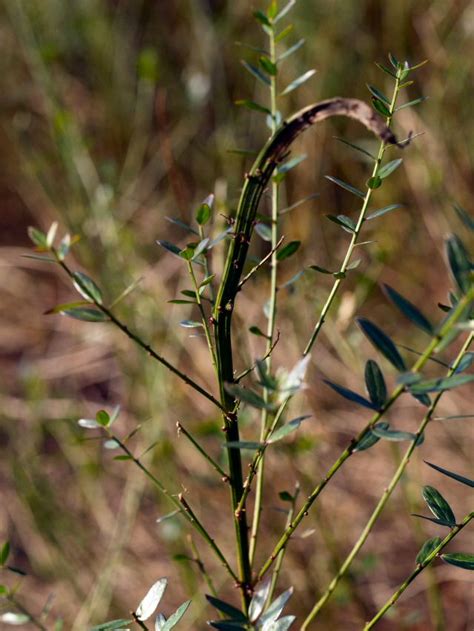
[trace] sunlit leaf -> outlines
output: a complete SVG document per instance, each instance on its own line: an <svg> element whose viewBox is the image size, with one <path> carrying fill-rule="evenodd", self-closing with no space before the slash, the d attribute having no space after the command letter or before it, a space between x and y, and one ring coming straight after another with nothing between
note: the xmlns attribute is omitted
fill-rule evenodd
<svg viewBox="0 0 474 631"><path fill-rule="evenodd" d="M291 92L307 81L309 79L316 73L316 69L309 70L289 84L281 93L281 96L285 95Z"/></svg>
<svg viewBox="0 0 474 631"><path fill-rule="evenodd" d="M30 621L30 617L26 614L13 612L4 612L0 617L0 621L6 624L11 625L21 625L25 624Z"/></svg>
<svg viewBox="0 0 474 631"><path fill-rule="evenodd" d="M248 612L249 618L252 622L258 619L262 612L267 600L271 587L271 577L268 577L256 588L253 595L250 603Z"/></svg>
<svg viewBox="0 0 474 631"><path fill-rule="evenodd" d="M5 565L10 553L10 545L9 541L6 541L2 546L0 550L0 564L1 566Z"/></svg>
<svg viewBox="0 0 474 631"><path fill-rule="evenodd" d="M304 39L300 39L300 40L290 47L285 51L281 54L279 56L277 59L278 62L280 62L287 58L298 50L304 45L305 41Z"/></svg>
<svg viewBox="0 0 474 631"><path fill-rule="evenodd" d="M162 578L157 581L149 590L137 608L135 614L138 619L143 622L152 616L162 598L167 586L167 578Z"/></svg>
<svg viewBox="0 0 474 631"><path fill-rule="evenodd" d="M188 600L178 607L178 609L171 615L169 617L161 628L161 631L171 631L178 623L182 618L186 612L192 600Z"/></svg>
<svg viewBox="0 0 474 631"><path fill-rule="evenodd" d="M403 159L399 158L389 162L382 167L380 169L377 174L382 180L387 177L399 167L403 163Z"/></svg>
<svg viewBox="0 0 474 631"><path fill-rule="evenodd" d="M81 272L74 272L72 275L75 288L83 297L98 304L102 304L102 295L101 291L94 281L89 277L85 274Z"/></svg>
<svg viewBox="0 0 474 631"><path fill-rule="evenodd" d="M264 70L268 74L271 76L276 76L278 72L277 66L267 57L262 55L259 59L260 64Z"/></svg>

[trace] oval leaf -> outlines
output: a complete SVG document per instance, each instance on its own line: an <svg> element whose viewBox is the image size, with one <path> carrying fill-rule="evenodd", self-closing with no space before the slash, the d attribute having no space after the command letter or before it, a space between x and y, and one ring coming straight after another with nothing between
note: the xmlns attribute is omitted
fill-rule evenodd
<svg viewBox="0 0 474 631"><path fill-rule="evenodd" d="M86 307L82 308L77 308L67 309L60 311L61 315L65 315L74 319L90 322L104 322L109 320L108 316L101 311L97 309L89 308Z"/></svg>
<svg viewBox="0 0 474 631"><path fill-rule="evenodd" d="M367 319L363 318L359 318L357 321L363 332L375 347L385 356L387 360L391 362L397 370L402 372L406 371L405 363L391 339L377 326Z"/></svg>
<svg viewBox="0 0 474 631"><path fill-rule="evenodd" d="M422 564L433 551L438 547L442 540L438 537L434 537L426 541L423 545L418 554L416 558L416 564Z"/></svg>
<svg viewBox="0 0 474 631"><path fill-rule="evenodd" d="M456 525L455 517L453 512L447 501L443 497L433 486L424 486L422 494L428 506L437 519L441 520L453 527Z"/></svg>
<svg viewBox="0 0 474 631"><path fill-rule="evenodd" d="M453 565L460 568L472 571L474 570L474 555L466 553L450 553L441 555L442 560L449 564Z"/></svg>
<svg viewBox="0 0 474 631"><path fill-rule="evenodd" d="M102 304L102 295L101 291L94 281L85 274L81 272L74 272L72 275L74 285L77 291L85 298L95 303Z"/></svg>
<svg viewBox="0 0 474 631"><path fill-rule="evenodd" d="M150 589L136 610L135 615L141 621L145 621L153 615L167 587L167 578L162 578L155 583Z"/></svg>

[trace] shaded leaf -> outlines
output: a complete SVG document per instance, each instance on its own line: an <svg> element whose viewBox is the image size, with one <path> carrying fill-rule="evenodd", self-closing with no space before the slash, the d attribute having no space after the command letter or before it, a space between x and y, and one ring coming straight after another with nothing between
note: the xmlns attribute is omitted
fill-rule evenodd
<svg viewBox="0 0 474 631"><path fill-rule="evenodd" d="M375 98L384 102L388 105L390 105L390 101L379 89L374 86L367 84L366 84L368 89Z"/></svg>
<svg viewBox="0 0 474 631"><path fill-rule="evenodd" d="M245 615L238 609L231 605L221 600L210 595L206 595L205 597L210 604L218 610L224 613L233 619L238 620L246 621L247 619Z"/></svg>
<svg viewBox="0 0 474 631"><path fill-rule="evenodd" d="M464 354L455 370L455 374L457 374L463 372L471 367L474 362L474 352L468 352ZM452 367L451 365L450 368Z"/></svg>
<svg viewBox="0 0 474 631"><path fill-rule="evenodd" d="M395 305L410 321L430 335L433 335L433 328L431 324L418 308L400 294L394 289L385 283L383 287L387 296Z"/></svg>
<svg viewBox="0 0 474 631"><path fill-rule="evenodd" d="M417 382L408 386L408 388L412 394L416 395L434 392L440 392L458 387L474 381L474 374L466 374L464 375L454 375L450 377L447 377L422 381Z"/></svg>
<svg viewBox="0 0 474 631"><path fill-rule="evenodd" d="M471 265L466 248L460 239L460 238L455 235L450 235L446 241L446 246L447 256L451 272L454 279L461 292L466 293L471 285L470 277L472 272Z"/></svg>
<svg viewBox="0 0 474 631"><path fill-rule="evenodd" d="M235 101L235 105L243 106L251 110L261 112L266 114L271 115L271 110L251 100L247 99L242 99Z"/></svg>
<svg viewBox="0 0 474 631"><path fill-rule="evenodd" d="M276 257L279 262L291 256L300 248L301 242L299 241L291 241L282 248L278 252Z"/></svg>
<svg viewBox="0 0 474 631"><path fill-rule="evenodd" d="M208 222L211 217L212 213L212 208L214 200L214 195L210 194L202 203L198 209L196 215L196 220L199 225L204 225Z"/></svg>
<svg viewBox="0 0 474 631"><path fill-rule="evenodd" d="M427 465L445 475L455 480L472 488L474 488L474 480L465 477L443 468L439 466L429 462L425 461Z"/></svg>
<svg viewBox="0 0 474 631"><path fill-rule="evenodd" d="M363 148L345 139L340 137L334 136L333 138L339 141L360 152L367 156L371 159L375 161L376 158L370 152Z"/></svg>
<svg viewBox="0 0 474 631"><path fill-rule="evenodd" d="M271 435L267 442L270 444L272 444L282 439L300 427L301 423L308 418L310 418L310 415L305 415L294 419L286 424L282 426L274 432Z"/></svg>
<svg viewBox="0 0 474 631"><path fill-rule="evenodd" d="M392 340L378 327L366 318L358 318L357 321L363 332L370 341L399 371L405 371L406 367L405 363Z"/></svg>
<svg viewBox="0 0 474 631"><path fill-rule="evenodd" d="M368 449L377 443L381 439L371 430L378 427L378 428L389 429L389 424L385 422L380 422L375 425L374 428L368 430L355 446L354 451L363 451Z"/></svg>
<svg viewBox="0 0 474 631"><path fill-rule="evenodd" d="M363 192L342 180L338 178L333 176L325 175L324 177L342 188L350 192L363 200L365 198L365 194Z"/></svg>
<svg viewBox="0 0 474 631"><path fill-rule="evenodd" d="M288 161L281 164L277 167L277 171L280 175L286 173L297 166L307 158L307 154L301 154L303 155L296 156Z"/></svg>
<svg viewBox="0 0 474 631"><path fill-rule="evenodd" d="M271 85L271 82L267 75L263 72L257 67L250 63L244 60L241 60L242 65L245 67L248 72L258 80L268 87Z"/></svg>
<svg viewBox="0 0 474 631"><path fill-rule="evenodd" d="M170 242L166 240L157 240L156 243L168 251L178 256L180 255L181 249L177 246Z"/></svg>
<svg viewBox="0 0 474 631"><path fill-rule="evenodd" d="M268 74L271 76L276 76L278 72L277 66L267 57L262 55L259 59L260 64L264 70Z"/></svg>
<svg viewBox="0 0 474 631"><path fill-rule="evenodd" d="M462 222L469 230L474 231L474 217L470 216L465 209L458 204L454 202L453 207L457 215Z"/></svg>
<svg viewBox="0 0 474 631"><path fill-rule="evenodd" d="M339 225L349 232L354 233L356 225L353 220L345 215L338 215L336 216L327 214L326 217L331 221Z"/></svg>
<svg viewBox="0 0 474 631"><path fill-rule="evenodd" d="M435 537L425 541L425 542L416 557L416 564L422 564L433 551L439 546L442 541L440 537Z"/></svg>
<svg viewBox="0 0 474 631"><path fill-rule="evenodd" d="M474 570L474 555L466 553L450 553L446 554L442 554L441 559L447 563L455 566L460 568L472 571Z"/></svg>
<svg viewBox="0 0 474 631"><path fill-rule="evenodd" d="M10 545L9 541L6 541L2 546L0 550L0 564L1 566L5 565L10 553Z"/></svg>
<svg viewBox="0 0 474 631"><path fill-rule="evenodd" d="M189 225L179 219L171 217L166 216L165 219L171 223L181 228L186 231L199 236L199 232Z"/></svg>
<svg viewBox="0 0 474 631"><path fill-rule="evenodd" d="M316 73L316 69L311 69L306 72L293 81L281 92L281 96L285 95L295 90L309 79Z"/></svg>
<svg viewBox="0 0 474 631"><path fill-rule="evenodd" d="M403 160L403 159L399 158L389 162L382 167L381 168L377 173L378 177L382 178L383 179L387 177L393 172L402 164Z"/></svg>
<svg viewBox="0 0 474 631"><path fill-rule="evenodd" d="M441 520L453 527L456 525L455 517L453 512L447 501L443 497L433 486L424 486L423 489L422 495L431 511L437 519Z"/></svg>
<svg viewBox="0 0 474 631"><path fill-rule="evenodd" d="M371 220L381 216L396 209L400 208L404 205L400 204L392 204L374 211L368 215L365 219L367 220Z"/></svg>
<svg viewBox="0 0 474 631"><path fill-rule="evenodd" d="M373 360L367 360L365 368L365 384L371 401L377 409L381 409L384 405L387 399L387 390L385 380L382 372L377 363Z"/></svg>
<svg viewBox="0 0 474 631"><path fill-rule="evenodd" d="M266 409L270 410L273 409L273 405L264 401L262 397L253 391L235 384L225 383L225 390L234 397L258 409Z"/></svg>
<svg viewBox="0 0 474 631"><path fill-rule="evenodd" d="M410 101L402 105L397 107L395 110L397 112L401 110L418 104L428 99L428 97L424 96Z"/></svg>
<svg viewBox="0 0 474 631"><path fill-rule="evenodd" d="M90 631L110 631L114 630L123 629L127 625L131 624L133 621L130 619L118 619L111 621L97 625L91 628Z"/></svg>
<svg viewBox="0 0 474 631"><path fill-rule="evenodd" d="M375 110L382 116L388 118L392 115L390 110L384 102L377 98L373 97L372 98L372 103Z"/></svg>
<svg viewBox="0 0 474 631"><path fill-rule="evenodd" d="M332 382L326 379L323 379L324 382L336 392L340 395L346 399L356 403L366 408L373 410L377 410L377 408L373 402L369 401L357 393L349 389Z"/></svg>

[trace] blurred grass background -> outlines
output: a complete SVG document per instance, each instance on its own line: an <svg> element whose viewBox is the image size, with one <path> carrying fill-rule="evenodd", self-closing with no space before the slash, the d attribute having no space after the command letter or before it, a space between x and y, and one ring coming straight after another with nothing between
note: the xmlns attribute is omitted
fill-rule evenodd
<svg viewBox="0 0 474 631"><path fill-rule="evenodd" d="M204 629L203 583L194 565L181 558L191 553L184 526L176 519L155 523L170 508L128 463L115 462L99 441L87 439L75 420L120 403L122 432L141 424L140 446L158 441L149 459L155 471L175 489L185 486L194 504L231 554L222 486L174 431L177 419L203 438L219 457L219 421L212 409L108 327L41 315L47 308L74 298L74 292L57 270L20 257L26 250L28 224L47 229L53 220L82 238L74 250L74 264L90 273L111 300L134 281L138 287L118 306L121 316L163 352L213 390L213 377L205 346L177 326L189 313L186 307L166 304L187 286L179 261L154 245L158 237L185 244L187 236L164 219L168 215L188 222L202 198L214 191L219 212L229 214L235 206L247 161L228 150L259 147L268 134L260 116L232 105L237 98L266 98L238 61L253 55L237 42L261 46L264 38L251 15L260 3L217 0L78 0L4 0L0 11L1 71L0 280L3 297L0 309L2 537L12 540L15 564L29 573L22 592L27 605L38 612L51 595L52 619L63 617L66 629L78 630L131 610L158 576L171 578L165 605L170 610L185 597L194 597L187 628ZM307 45L281 67L285 83L314 66L319 73L280 104L284 115L319 99L338 95L368 99L367 82L389 91L388 79L373 63L385 61L388 52L414 63L429 58L406 97L429 96L427 102L396 117L398 137L424 132L404 153L404 164L375 195L377 207L401 201L405 207L367 226L366 235L377 242L361 252L362 265L346 282L314 353L307 394L294 404L315 417L269 461L271 486L262 540L267 552L285 521L277 493L299 480L305 490L323 473L365 420L321 384L321 375L360 390L364 362L371 352L353 323L355 314L369 314L399 341L419 348L423 343L382 297L377 282L389 282L433 317L449 286L443 260L442 235L463 229L451 207L454 200L471 212L474 189L473 167L474 123L472 115L474 4L467 0L332 1L300 0L290 16L295 27L291 42L304 36ZM422 457L466 473L472 462L465 424L433 424L405 479L407 495L397 492L346 582L338 590L315 629L357 629L411 569L422 538L439 534L435 526L414 523L409 514L418 503L422 484L431 483L446 494L459 516L469 510L463 490L426 470ZM290 612L306 613L356 538L394 468L394 449L383 443L352 460L335 479L308 520L309 536L291 543L281 587L296 586ZM288 179L285 194L289 204L318 191L319 197L285 216L284 234L304 242L299 254L281 268L282 283L305 263L335 268L345 250L347 236L323 215L356 212L356 202L322 177L329 173L362 187L369 169L359 156L332 138L341 135L370 147L372 140L352 122L330 121L297 142L308 157ZM382 629L471 629L474 616L468 572L437 564L431 576L444 609L445 627L430 609L426 579L420 578ZM290 290L280 291L280 339L275 362L291 368L330 286L326 277L306 276ZM238 316L263 328L266 282L264 273L239 299ZM442 413L472 413L472 399L465 388L443 398ZM391 416L400 428L415 429L422 409L406 402ZM264 351L260 340L248 339L242 328L240 364ZM206 561L220 584L225 579L212 561ZM251 438L254 420L249 414L243 432ZM465 534L457 549L467 548L469 536Z"/></svg>

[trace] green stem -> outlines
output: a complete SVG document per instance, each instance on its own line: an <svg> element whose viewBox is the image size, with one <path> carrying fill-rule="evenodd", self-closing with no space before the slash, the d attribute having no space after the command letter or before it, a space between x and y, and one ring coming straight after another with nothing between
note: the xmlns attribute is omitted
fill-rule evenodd
<svg viewBox="0 0 474 631"><path fill-rule="evenodd" d="M335 576L324 593L316 603L313 608L304 621L301 627L301 631L304 631L315 618L327 602L341 580L346 574L355 558L367 540L370 534L387 503L392 493L397 486L410 461L412 455L418 443L418 439L422 436L426 427L431 420L438 404L444 392L442 391L437 394L433 400L422 421L416 433L416 437L407 449L396 471L387 487L385 489L378 503L361 534ZM447 374L448 377L454 374L457 367L473 341L474 335L470 334L467 339Z"/></svg>
<svg viewBox="0 0 474 631"><path fill-rule="evenodd" d="M372 198L373 189L369 187L367 188L357 222L352 235L348 249L338 272L337 277L324 304L309 340L303 352L303 356L306 356L311 350L317 338L340 287L346 276L348 266L351 260L354 249L357 245L358 241L365 219L366 214ZM391 115L386 118L386 124L390 128L400 87L400 80L397 76L390 105L390 109ZM376 177L380 167L387 146L383 140L379 147L377 156L372 170L371 179Z"/></svg>
<svg viewBox="0 0 474 631"><path fill-rule="evenodd" d="M233 580L238 581L237 576L230 566L228 562L220 549L213 539L195 515L187 503L181 495L177 498L161 483L138 458L137 459L124 442L109 430L109 437L116 442L122 450L157 488L170 501L192 526L203 538L213 551Z"/></svg>
<svg viewBox="0 0 474 631"><path fill-rule="evenodd" d="M278 268L277 246L279 239L279 184L271 180L271 257L270 268L271 272L267 328L266 333L267 338L266 349L266 369L270 374L272 361L271 352L275 330L277 310L277 290ZM262 453L257 466L257 479L255 491L255 500L250 538L249 556L251 567L254 564L258 534L263 506L264 474L264 451ZM270 77L270 95L271 129L272 135L276 133L277 99L277 75ZM269 409L262 409L260 424L260 441L264 440L269 418ZM271 62L276 65L276 54L275 33L273 25L269 31L270 57ZM263 392L264 401L268 402L271 394L268 388L264 387Z"/></svg>
<svg viewBox="0 0 474 631"><path fill-rule="evenodd" d="M198 550L193 538L189 535L189 540L190 546L194 556L194 561L197 565L211 593L214 597L218 597L217 591L215 587L211 577L207 571L205 566L201 558Z"/></svg>
<svg viewBox="0 0 474 631"><path fill-rule="evenodd" d="M194 288L196 299L201 316L202 322L209 351L213 367L217 375L217 369L215 351L213 344L209 327L209 322L204 309L199 290L199 286L197 281L191 261L187 261L188 271Z"/></svg>
<svg viewBox="0 0 474 631"><path fill-rule="evenodd" d="M229 476L220 466L201 446L185 427L179 422L177 422L176 427L177 425L178 435L182 433L193 445L197 450L209 463L219 474L223 481L229 481Z"/></svg>
<svg viewBox="0 0 474 631"><path fill-rule="evenodd" d="M72 271L65 262L60 259L56 250L52 247L52 251L58 263L70 278L90 297L90 301L119 329L129 338L133 341L150 356L168 369L196 391L213 403L219 409L224 410L222 405L213 395L208 392L187 375L181 371L159 354L149 345L140 338L137 334L132 331L113 314L112 311L93 298L79 278L75 277Z"/></svg>
<svg viewBox="0 0 474 631"><path fill-rule="evenodd" d="M376 413L360 433L354 438L328 471L325 476L309 495L290 526L284 532L269 557L264 563L257 576L259 581L273 564L279 553L286 545L294 532L308 512L314 502L322 491L348 458L353 454L356 446L366 434L380 419L404 391L404 385L399 385L394 390L382 409ZM423 368L438 345L450 332L465 310L474 298L474 288L471 288L461 299L441 327L438 334L434 336L421 356L413 366L410 372L417 373Z"/></svg>
<svg viewBox="0 0 474 631"><path fill-rule="evenodd" d="M466 527L470 521L474 519L474 511L465 516L461 523L454 527L450 532L443 540L421 564L418 564L416 568L387 601L385 604L369 622L364 627L363 631L370 631L376 624L398 600L403 593L416 578L442 551L459 533L462 529Z"/></svg>

